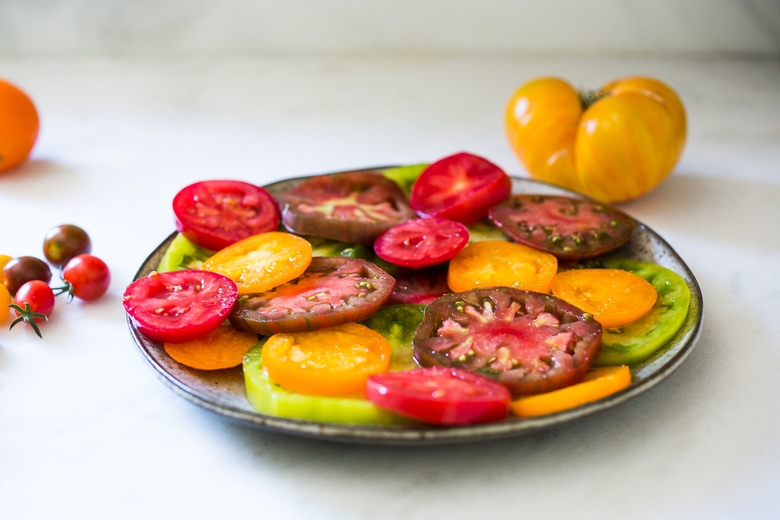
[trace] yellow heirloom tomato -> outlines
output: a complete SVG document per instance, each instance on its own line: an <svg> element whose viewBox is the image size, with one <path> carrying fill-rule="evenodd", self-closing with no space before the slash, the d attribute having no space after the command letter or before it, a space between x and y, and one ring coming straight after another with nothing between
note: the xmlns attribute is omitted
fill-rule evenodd
<svg viewBox="0 0 780 520"><path fill-rule="evenodd" d="M612 81L596 91L581 92L562 79L546 77L533 80L520 87L511 98L505 111L505 126L510 145L531 177L565 187L604 202L615 203L639 197L656 187L671 173L683 150L687 133L685 109L677 94L668 86L657 80L645 77L629 77Z"/></svg>

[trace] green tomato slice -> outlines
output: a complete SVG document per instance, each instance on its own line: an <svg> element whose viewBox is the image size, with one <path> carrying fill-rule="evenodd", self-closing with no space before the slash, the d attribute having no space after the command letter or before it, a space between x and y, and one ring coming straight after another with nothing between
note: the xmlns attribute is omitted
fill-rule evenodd
<svg viewBox="0 0 780 520"><path fill-rule="evenodd" d="M412 186L424 169L425 170L428 166L427 162L422 164L419 164L386 168L381 171L383 175L396 183L404 192L408 196L411 192Z"/></svg>
<svg viewBox="0 0 780 520"><path fill-rule="evenodd" d="M164 253L157 268L157 272L166 272L187 269L200 269L204 261L215 253L214 252L198 246L193 243L183 235L179 233L174 238Z"/></svg>
<svg viewBox="0 0 780 520"><path fill-rule="evenodd" d="M649 313L634 322L622 327L605 329L602 336L602 352L595 362L595 366L634 365L647 360L670 342L682 326L687 315L691 299L690 289L683 278L669 269L656 264L634 260L610 258L595 261L600 267L622 269L638 275L651 283L658 293L657 301Z"/></svg>

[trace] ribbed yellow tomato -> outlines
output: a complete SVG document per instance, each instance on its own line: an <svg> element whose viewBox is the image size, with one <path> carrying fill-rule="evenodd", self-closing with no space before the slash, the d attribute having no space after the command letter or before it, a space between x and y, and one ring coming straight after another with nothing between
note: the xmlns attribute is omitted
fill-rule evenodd
<svg viewBox="0 0 780 520"><path fill-rule="evenodd" d="M653 189L669 175L679 159L685 144L687 129L685 109L678 95L667 85L655 79L644 77L629 77L613 81L594 92L580 92L563 79L547 77L533 80L520 87L511 97L505 112L506 132L511 146L531 177L568 188L604 202L615 203L639 197Z"/></svg>

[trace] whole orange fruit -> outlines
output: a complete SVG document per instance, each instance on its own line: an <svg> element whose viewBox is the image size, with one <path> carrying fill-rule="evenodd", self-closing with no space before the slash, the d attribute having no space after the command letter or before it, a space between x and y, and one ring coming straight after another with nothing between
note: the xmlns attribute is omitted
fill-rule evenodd
<svg viewBox="0 0 780 520"><path fill-rule="evenodd" d="M19 165L27 159L35 144L38 136L40 122L37 109L29 96L16 86L0 78L0 172L6 171Z"/></svg>

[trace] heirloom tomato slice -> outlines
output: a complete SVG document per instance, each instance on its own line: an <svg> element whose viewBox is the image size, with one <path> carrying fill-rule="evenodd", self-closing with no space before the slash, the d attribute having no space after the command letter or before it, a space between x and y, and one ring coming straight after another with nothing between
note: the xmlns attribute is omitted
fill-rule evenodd
<svg viewBox="0 0 780 520"><path fill-rule="evenodd" d="M496 287L446 295L426 307L425 316L414 337L414 354L421 366L440 366L462 368L485 375L507 386L515 396L535 394L566 387L582 380L601 350L601 325L590 316L579 309L551 295L505 287Z"/></svg>
<svg viewBox="0 0 780 520"><path fill-rule="evenodd" d="M429 165L420 175L413 185L410 197L411 207L420 214L426 216L436 216L460 222L467 225L486 216L489 208L509 196L511 189L511 179L500 167L481 157L467 153L458 153L439 160Z"/></svg>
<svg viewBox="0 0 780 520"><path fill-rule="evenodd" d="M387 304L402 304L427 305L439 297L451 291L447 283L447 274L446 270L440 269L432 269L418 271L406 272L395 275L396 282L393 289Z"/></svg>
<svg viewBox="0 0 780 520"><path fill-rule="evenodd" d="M564 196L547 195L515 194L505 201L489 209L489 217L508 237L515 241L550 253L562 260L573 261L599 256L618 248L629 240L634 228L634 221L630 217L609 205L584 199Z"/></svg>
<svg viewBox="0 0 780 520"><path fill-rule="evenodd" d="M409 206L405 195L397 184L380 173L371 171L353 171L312 177L301 180L292 187L275 194L282 208L282 222L287 229L294 233L345 242L366 244L370 245L378 235L398 223L418 216Z"/></svg>
<svg viewBox="0 0 780 520"><path fill-rule="evenodd" d="M415 269L432 266L449 260L464 248L469 240L469 232L465 225L455 221L439 217L430 217L408 220L392 227L380 235L374 243L374 250L379 257L398 266Z"/></svg>
<svg viewBox="0 0 780 520"><path fill-rule="evenodd" d="M215 329L206 335L182 343L165 343L164 348L167 354L177 362L183 365L200 370L218 370L235 367L241 365L245 354L258 342L257 335L236 330L228 322L224 322Z"/></svg>
<svg viewBox="0 0 780 520"><path fill-rule="evenodd" d="M219 251L203 262L202 269L221 273L237 283L239 294L247 294L265 291L300 276L312 261L312 248L310 243L304 239L290 233L273 231L252 236L237 242Z"/></svg>
<svg viewBox="0 0 780 520"><path fill-rule="evenodd" d="M339 257L315 257L302 275L290 281L263 292L241 295L229 319L237 329L268 335L280 332L299 332L324 328L367 318L376 312L389 298L394 284L394 279L375 265L362 259Z"/></svg>
<svg viewBox="0 0 780 520"><path fill-rule="evenodd" d="M231 180L209 180L194 183L180 190L173 199L173 209L175 216L176 229L196 245L209 250L219 250L235 242L260 233L276 230L280 219L280 213L277 203L265 189L246 182Z"/></svg>
<svg viewBox="0 0 780 520"><path fill-rule="evenodd" d="M367 379L370 375L385 372L389 369L392 351L392 346L381 334L363 325L355 323L346 323L335 327L299 333L279 333L269 337L263 348L263 364L271 380L290 390L311 395L341 395L358 394L363 391Z"/></svg>
<svg viewBox="0 0 780 520"><path fill-rule="evenodd" d="M123 298L123 306L140 333L152 340L164 343L178 343L188 341L210 333L226 320L235 303L238 293L236 284L226 276L209 271L189 270L161 273L154 272L134 281L126 288Z"/></svg>
<svg viewBox="0 0 780 520"><path fill-rule="evenodd" d="M429 367L414 370L384 373L370 376L366 384L365 394L367 399L379 406L405 416L430 423L444 425L463 425L499 421L507 418L511 394L505 386L483 376L459 368Z"/></svg>

